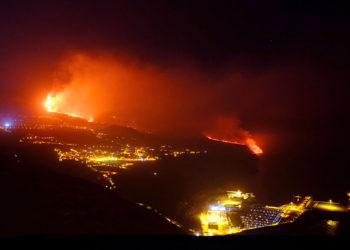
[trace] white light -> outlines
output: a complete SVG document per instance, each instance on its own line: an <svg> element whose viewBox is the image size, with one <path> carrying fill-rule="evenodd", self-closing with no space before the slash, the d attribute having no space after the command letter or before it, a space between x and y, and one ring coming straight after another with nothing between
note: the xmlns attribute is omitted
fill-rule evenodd
<svg viewBox="0 0 350 250"><path fill-rule="evenodd" d="M223 206L210 206L210 208L209 206L210 210L215 211L225 211L225 207Z"/></svg>

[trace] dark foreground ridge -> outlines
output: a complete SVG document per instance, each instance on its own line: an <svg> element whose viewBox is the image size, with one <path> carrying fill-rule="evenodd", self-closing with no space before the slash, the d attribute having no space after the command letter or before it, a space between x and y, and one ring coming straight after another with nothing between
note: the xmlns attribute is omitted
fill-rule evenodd
<svg viewBox="0 0 350 250"><path fill-rule="evenodd" d="M332 249L344 247L344 243L348 244L348 238L343 236L324 237L316 236L224 236L200 237L185 235L160 235L150 235L146 236L136 235L126 235L122 236L118 235L88 236L46 236L36 235L28 237L11 237L0 239L0 244L13 247L22 246L27 247L33 245L37 248L48 249L60 249L64 248L75 249L246 249L301 249L313 249L319 246L323 249L327 248Z"/></svg>
<svg viewBox="0 0 350 250"><path fill-rule="evenodd" d="M4 136L1 143L0 152L1 159L0 170L0 185L1 195L0 218L1 223L0 232L1 237L36 235L56 236L61 235L67 236L78 235L95 235L122 234L126 235L135 234L149 235L154 234L169 234L173 235L184 234L181 230L155 213L121 198L114 192L110 191L95 183L61 172L56 172L51 164L55 164L45 150L42 153L25 148L20 147Z"/></svg>

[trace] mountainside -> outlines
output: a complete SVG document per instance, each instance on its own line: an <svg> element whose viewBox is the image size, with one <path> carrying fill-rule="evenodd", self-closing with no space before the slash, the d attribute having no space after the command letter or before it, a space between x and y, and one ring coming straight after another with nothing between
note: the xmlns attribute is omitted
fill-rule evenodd
<svg viewBox="0 0 350 250"><path fill-rule="evenodd" d="M1 145L0 184L1 196L0 217L1 223L0 236L13 236L38 234L53 235L84 235L115 234L184 234L181 230L153 212L120 198L116 193L109 191L98 185L74 176L75 173L68 175L61 171L56 171L50 166L44 166L51 163L46 159L42 163L39 155L31 154L36 159L28 163L24 155L24 149L18 149L16 145L8 146ZM7 140L2 138L2 144Z"/></svg>

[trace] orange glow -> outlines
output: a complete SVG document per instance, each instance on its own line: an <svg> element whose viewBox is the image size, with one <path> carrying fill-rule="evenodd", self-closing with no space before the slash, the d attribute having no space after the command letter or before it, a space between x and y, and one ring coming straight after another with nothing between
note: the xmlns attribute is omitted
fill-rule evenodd
<svg viewBox="0 0 350 250"><path fill-rule="evenodd" d="M233 140L228 140L215 138L211 136L207 135L205 135L208 139L222 142L226 143L235 144L244 145L248 146L251 151L252 152L257 155L259 155L263 154L263 150L256 144L255 140L251 138L247 138L245 141Z"/></svg>
<svg viewBox="0 0 350 250"><path fill-rule="evenodd" d="M50 93L47 95L47 96L45 104L46 107L49 112L54 112L53 109L53 102L56 102L54 101L55 97L54 99Z"/></svg>
<svg viewBox="0 0 350 250"><path fill-rule="evenodd" d="M60 92L55 94L52 92L50 93L48 93L46 98L45 105L46 108L48 112L51 112L65 114L74 117L76 117L88 120L89 122L93 122L94 119L91 117L86 117L82 115L69 112L65 112L62 108L66 104L62 103L66 100L65 99L63 95L64 92Z"/></svg>
<svg viewBox="0 0 350 250"><path fill-rule="evenodd" d="M216 118L215 122L209 131L204 132L204 136L211 140L219 141L234 144L245 145L249 148L251 152L257 155L263 154L262 148L258 146L256 142L250 133L240 127L238 120L233 117L220 116Z"/></svg>
<svg viewBox="0 0 350 250"><path fill-rule="evenodd" d="M52 87L45 95L45 109L49 111L73 115L87 119L94 118L95 121L117 124L123 126L129 126L143 131L162 132L173 131L174 127L182 129L187 127L196 128L200 126L202 117L192 115L208 103L210 84L199 87L199 82L207 82L206 78L198 68L190 63L184 62L173 67L163 67L157 64L145 63L138 59L125 55L100 51L91 53L79 51L73 51L64 57L58 63L50 79L46 79ZM192 96L195 90L196 98Z"/></svg>
<svg viewBox="0 0 350 250"><path fill-rule="evenodd" d="M128 126L141 131L163 132L183 131L196 132L200 129L212 138L231 143L246 145L256 154L261 154L262 151L248 131L241 128L238 121L230 116L218 118L217 124L208 124L212 118L216 118L216 112L207 106L212 98L212 93L216 91L207 76L195 65L186 62L172 67L161 67L155 64L147 63L122 55L103 52L90 53L73 51L60 62L52 77L49 81L52 87L46 98L45 105L47 111L60 113L82 118L91 121L95 120L104 123L111 123L123 126Z"/></svg>
<svg viewBox="0 0 350 250"><path fill-rule="evenodd" d="M215 138L211 136L207 135L205 135L205 137L211 140L218 141L222 142L227 143L233 144L246 145L246 144L237 140L228 140Z"/></svg>
<svg viewBox="0 0 350 250"><path fill-rule="evenodd" d="M263 151L256 143L254 139L250 138L249 138L247 139L246 140L246 144L253 153L257 155L261 155L263 152Z"/></svg>

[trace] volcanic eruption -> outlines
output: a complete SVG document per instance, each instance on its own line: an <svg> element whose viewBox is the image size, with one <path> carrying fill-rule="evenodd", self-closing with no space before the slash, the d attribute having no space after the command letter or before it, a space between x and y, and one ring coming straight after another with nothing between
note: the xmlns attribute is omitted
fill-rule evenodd
<svg viewBox="0 0 350 250"><path fill-rule="evenodd" d="M208 131L204 132L204 136L211 140L219 141L234 144L245 145L249 148L251 152L257 155L263 154L263 150L258 146L256 142L248 131L243 129L239 126L239 122L233 117L220 116L217 117L213 126Z"/></svg>
<svg viewBox="0 0 350 250"><path fill-rule="evenodd" d="M94 118L92 117L88 117L86 116L78 110L75 111L77 112L71 112L63 110L62 109L65 105L64 106L64 101L69 102L69 100L63 100L66 98L65 97L62 92L58 93L51 92L47 94L47 95L45 103L45 106L48 112L51 112L64 114L69 116L76 117L88 120L90 122L94 121Z"/></svg>
<svg viewBox="0 0 350 250"><path fill-rule="evenodd" d="M208 111L212 99L211 92L218 92L211 85L204 72L195 67L184 67L176 65L172 68L163 69L156 65L144 64L136 60L126 59L109 54L92 55L80 52L71 54L60 63L61 67L57 69L56 76L53 80L53 90L47 94L45 105L47 111L59 113L81 118L91 121L98 120L102 114L112 114L111 117L116 117L114 123L121 125L136 124L138 129L156 132L166 129L170 130L178 128L185 130L206 131L202 133L209 139L229 143L245 145L256 155L260 155L264 152L257 144L251 133L247 129L243 129L236 118L231 114L225 116L217 114L217 110ZM216 121L209 126L207 121Z"/></svg>

